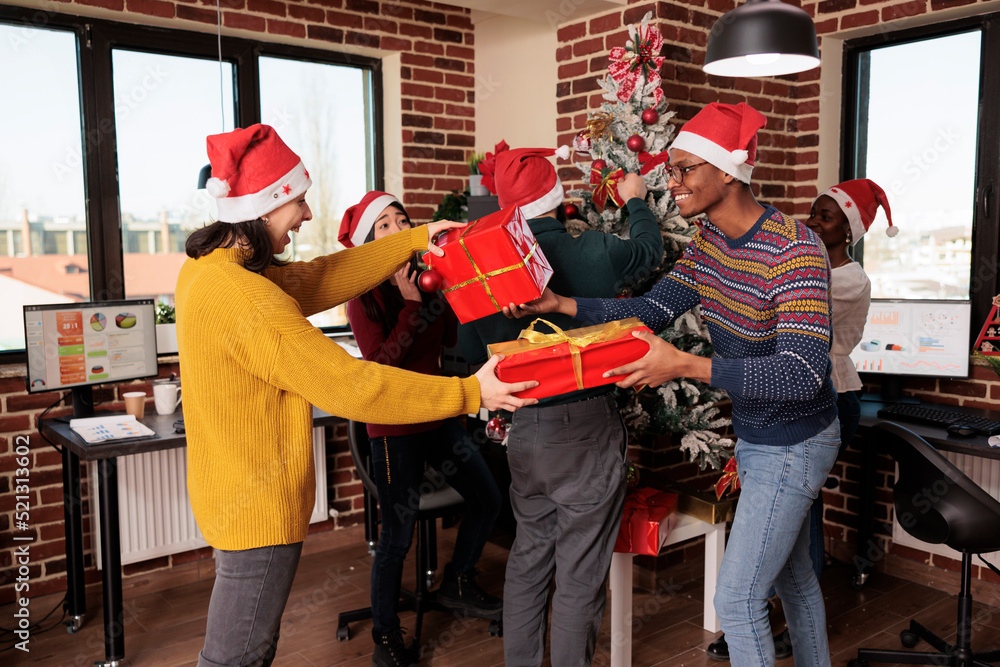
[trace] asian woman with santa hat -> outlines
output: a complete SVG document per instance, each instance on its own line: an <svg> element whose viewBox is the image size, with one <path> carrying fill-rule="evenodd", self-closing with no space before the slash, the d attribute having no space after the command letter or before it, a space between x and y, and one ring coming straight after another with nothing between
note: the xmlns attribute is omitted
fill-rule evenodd
<svg viewBox="0 0 1000 667"><path fill-rule="evenodd" d="M424 481L425 464L430 463L465 500L465 512L458 531L451 561L446 566L436 600L456 613L500 620L503 601L484 592L476 582L476 565L501 508L501 494L479 449L456 418L448 418L408 424L367 423L372 453L372 475L378 488L379 505L384 508L406 507ZM457 319L440 294L422 293L417 284L417 268L415 258L377 286L347 304L347 313L357 344L366 360L421 373L441 375L441 350L456 344ZM419 656L405 646L396 609L404 563L416 525L416 512L382 511L381 527L371 575L371 602L374 646L373 667L397 667L417 663ZM348 249L372 243L411 230L413 226L405 209L395 196L374 190L344 213L339 239ZM423 403L421 395L409 396L410 403Z"/></svg>
<svg viewBox="0 0 1000 667"><path fill-rule="evenodd" d="M275 655L280 621L307 531L315 490L312 445L312 405L348 419L382 423L408 423L442 419L479 410L480 406L514 408L531 403L511 395L537 383L501 384L493 374L496 358L473 378L433 377L354 359L305 318L352 299L392 275L418 251L441 252L428 239L460 223L440 222L406 231L376 243L303 262L279 263L272 257L290 241L289 233L313 218L304 196L312 181L303 164L270 126L255 125L207 138L213 176L207 189L218 201L218 221L190 234L175 293L180 364L184 373L189 498L201 532L215 551L216 577L208 612L205 642L198 666L269 665ZM434 396L435 401L413 401L413 396Z"/></svg>

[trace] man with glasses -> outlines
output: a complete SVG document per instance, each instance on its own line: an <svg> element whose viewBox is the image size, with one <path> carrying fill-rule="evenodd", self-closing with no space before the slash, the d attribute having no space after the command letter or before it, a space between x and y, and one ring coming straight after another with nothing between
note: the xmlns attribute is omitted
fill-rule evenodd
<svg viewBox="0 0 1000 667"><path fill-rule="evenodd" d="M634 316L659 332L692 307L700 304L716 355L709 359L683 352L649 332L634 334L650 344L650 352L638 361L608 372L607 376L622 376L618 386L657 386L678 377L693 378L726 390L731 398L733 429L738 438L735 453L742 489L714 600L735 666L774 665L775 649L768 622L767 597L772 585L783 602L797 666L830 666L823 597L810 561L807 514L837 456L840 440L835 394L830 376L829 266L821 242L805 225L755 200L749 185L757 147L756 133L767 120L750 106L712 103L685 124L670 148L670 189L683 217L708 217L670 273L642 297L627 299L566 298L547 290L538 301L504 309L512 316L558 311L590 325Z"/></svg>

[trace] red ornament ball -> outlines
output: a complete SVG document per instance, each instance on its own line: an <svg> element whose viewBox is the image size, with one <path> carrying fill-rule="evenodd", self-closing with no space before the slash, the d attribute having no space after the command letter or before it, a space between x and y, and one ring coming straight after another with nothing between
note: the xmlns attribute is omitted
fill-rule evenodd
<svg viewBox="0 0 1000 667"><path fill-rule="evenodd" d="M440 289L442 282L441 275L435 270L429 269L422 272L418 277L417 282L420 289L427 293L433 293Z"/></svg>
<svg viewBox="0 0 1000 667"><path fill-rule="evenodd" d="M659 119L659 114L654 108L648 108L643 110L641 114L641 119L644 124L649 125L655 124Z"/></svg>
<svg viewBox="0 0 1000 667"><path fill-rule="evenodd" d="M626 142L627 146L630 150L634 152L638 152L642 150L645 146L645 141L641 135L633 134Z"/></svg>
<svg viewBox="0 0 1000 667"><path fill-rule="evenodd" d="M571 203L565 205L565 211L567 218L575 218L579 216L579 209L577 205Z"/></svg>
<svg viewBox="0 0 1000 667"><path fill-rule="evenodd" d="M487 437L490 440L496 442L502 442L505 438L508 432L509 424L504 418L497 416L488 421L485 428Z"/></svg>
<svg viewBox="0 0 1000 667"><path fill-rule="evenodd" d="M606 161L602 159L597 159L592 162L592 169L603 170L607 165Z"/></svg>

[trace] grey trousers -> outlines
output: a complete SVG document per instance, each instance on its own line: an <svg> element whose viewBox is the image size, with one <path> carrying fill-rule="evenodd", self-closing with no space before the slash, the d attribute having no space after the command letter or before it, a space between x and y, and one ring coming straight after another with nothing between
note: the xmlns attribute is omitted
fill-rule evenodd
<svg viewBox="0 0 1000 667"><path fill-rule="evenodd" d="M216 576L209 607L204 648L199 655L198 667L268 667L274 659L279 633L280 620L286 604L302 549L302 542L293 544L272 546L238 551L214 550L216 565Z"/></svg>
<svg viewBox="0 0 1000 667"><path fill-rule="evenodd" d="M606 602L605 584L620 523L625 493L625 430L613 398L606 396L557 406L516 410L508 440L508 458L512 479L509 495L518 526L507 564L503 611L505 664L509 667L539 667L544 657L549 588L554 576L555 590L552 596L551 659L552 667L579 667L591 664Z"/></svg>

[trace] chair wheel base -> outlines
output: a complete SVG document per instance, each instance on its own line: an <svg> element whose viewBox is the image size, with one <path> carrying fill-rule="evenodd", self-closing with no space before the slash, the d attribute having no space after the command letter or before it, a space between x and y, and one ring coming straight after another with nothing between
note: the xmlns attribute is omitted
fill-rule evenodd
<svg viewBox="0 0 1000 667"><path fill-rule="evenodd" d="M909 630L902 630L900 633L900 640L902 645L906 648L912 648L916 646L920 639L917 634Z"/></svg>
<svg viewBox="0 0 1000 667"><path fill-rule="evenodd" d="M503 637L503 628L502 621L494 620L490 622L488 629L489 635L492 637Z"/></svg>
<svg viewBox="0 0 1000 667"><path fill-rule="evenodd" d="M344 641L350 639L350 631L349 626L345 625L341 625L343 626L338 626L336 634L338 641Z"/></svg>

